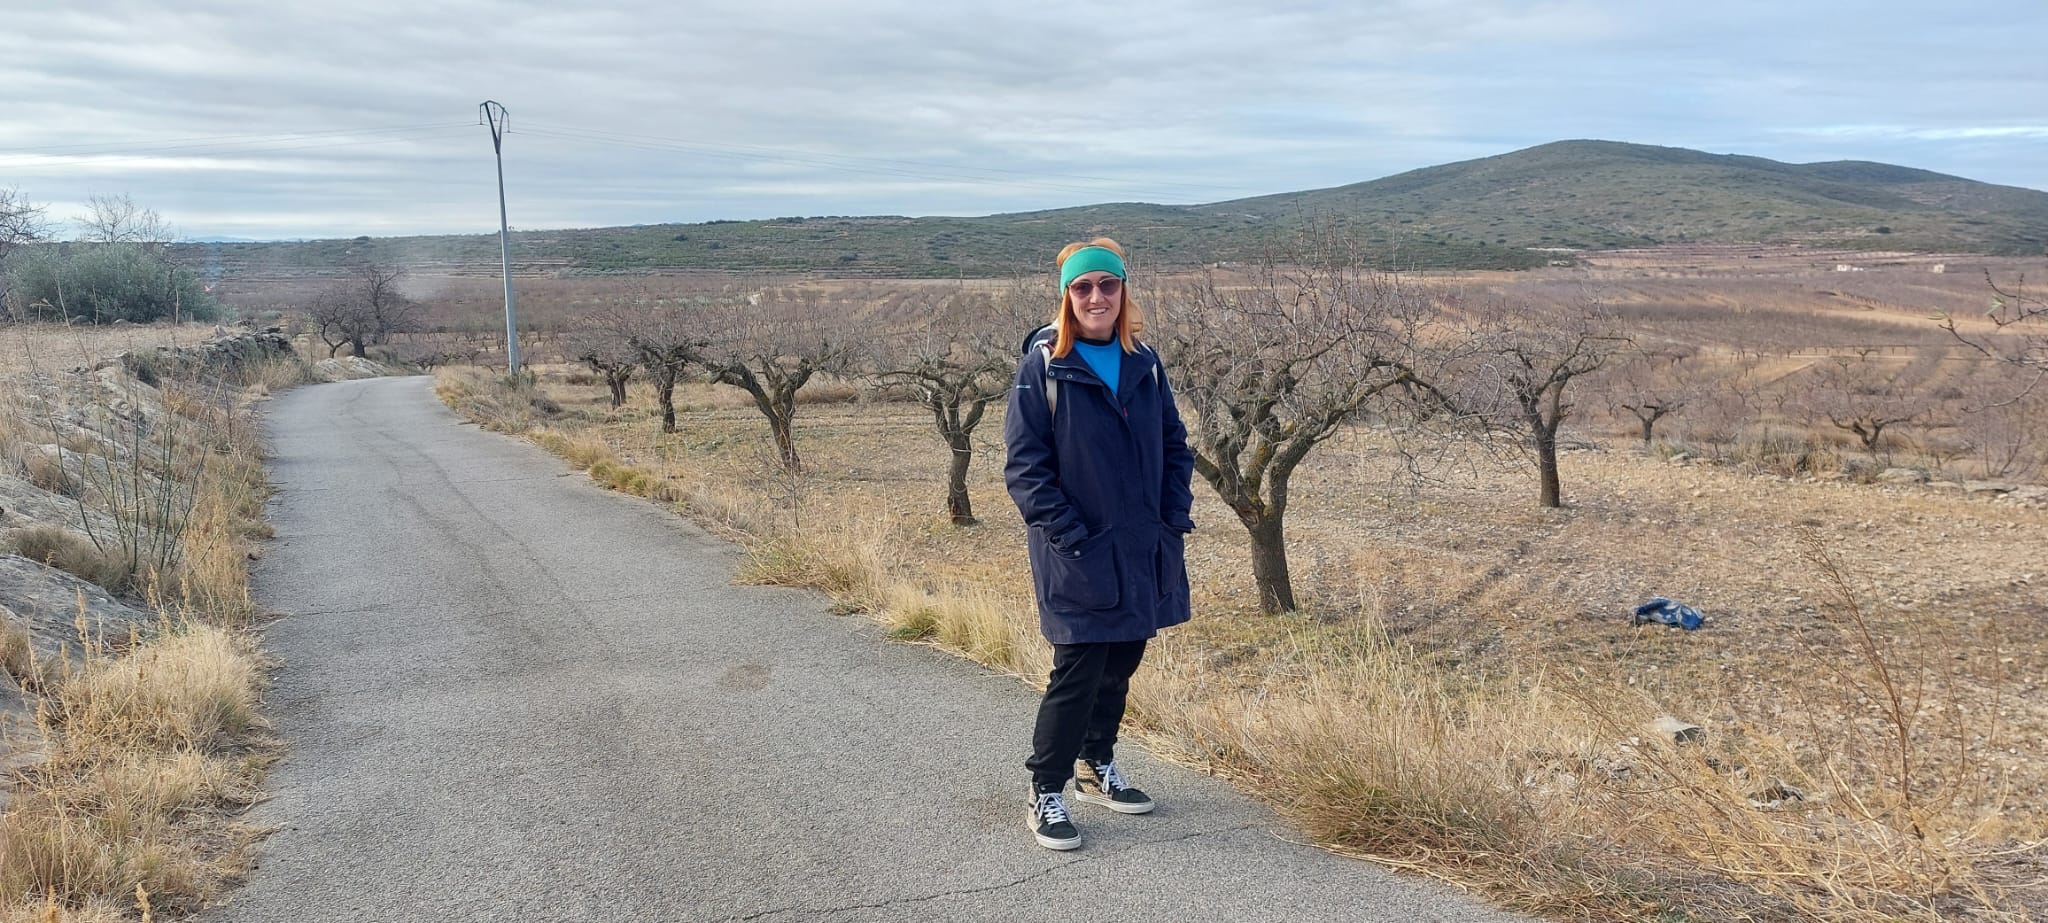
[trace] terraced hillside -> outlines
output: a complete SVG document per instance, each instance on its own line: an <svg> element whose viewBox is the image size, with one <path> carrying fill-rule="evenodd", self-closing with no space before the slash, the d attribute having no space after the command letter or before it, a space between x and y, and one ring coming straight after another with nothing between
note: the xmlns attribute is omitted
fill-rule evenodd
<svg viewBox="0 0 2048 923"><path fill-rule="evenodd" d="M1103 233L1133 243L1141 261L1160 269L1251 259L1312 216L1335 221L1366 239L1385 264L1407 268L1527 268L1572 258L1572 252L1686 243L1772 243L1835 249L2038 255L2048 251L2048 193L1874 162L1788 164L1761 158L1602 141L1563 141L1492 157L1421 169L1354 185L1191 206L1116 203L979 217L816 217L517 232L512 243L518 271L533 274L690 270L761 272L800 271L879 277L987 277L1043 266L1062 242ZM496 273L499 247L494 233L273 243L199 243L180 245L183 258L208 277L267 278L321 275L368 259L451 275Z"/></svg>

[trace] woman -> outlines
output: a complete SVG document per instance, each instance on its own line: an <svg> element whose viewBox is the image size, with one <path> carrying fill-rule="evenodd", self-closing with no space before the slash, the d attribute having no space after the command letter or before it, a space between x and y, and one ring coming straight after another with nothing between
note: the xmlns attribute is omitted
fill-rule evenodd
<svg viewBox="0 0 2048 923"><path fill-rule="evenodd" d="M1028 348L1020 363L1005 420L1007 486L1028 527L1028 548L1042 632L1054 648L1053 666L1032 739L1030 826L1039 844L1063 851L1081 845L1063 796L1080 760L1075 799L1131 815L1150 812L1154 802L1123 778L1113 752L1131 678L1156 630L1190 619L1183 536L1194 528L1190 517L1193 456L1157 354L1138 341L1143 319L1129 292L1122 248L1108 238L1068 245L1058 256L1062 298L1048 337Z"/></svg>

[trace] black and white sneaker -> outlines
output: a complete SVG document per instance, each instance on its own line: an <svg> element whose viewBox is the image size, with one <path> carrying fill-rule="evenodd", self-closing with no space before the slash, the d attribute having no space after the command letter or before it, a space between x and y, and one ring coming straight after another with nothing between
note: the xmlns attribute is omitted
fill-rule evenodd
<svg viewBox="0 0 2048 923"><path fill-rule="evenodd" d="M1041 791L1035 783L1032 787L1032 801L1027 823L1039 844L1050 849L1064 851L1077 848L1081 842L1079 833L1071 821L1066 807L1063 790Z"/></svg>
<svg viewBox="0 0 2048 923"><path fill-rule="evenodd" d="M1151 812L1155 807L1153 800L1142 791L1127 784L1114 761L1099 763L1089 760L1082 760L1075 781L1075 797L1078 801L1101 805L1123 814L1141 814Z"/></svg>

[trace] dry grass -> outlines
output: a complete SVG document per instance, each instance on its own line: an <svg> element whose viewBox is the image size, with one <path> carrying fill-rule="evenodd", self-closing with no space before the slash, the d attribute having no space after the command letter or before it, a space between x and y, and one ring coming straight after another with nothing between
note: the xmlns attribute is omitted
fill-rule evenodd
<svg viewBox="0 0 2048 923"><path fill-rule="evenodd" d="M0 670L18 682L27 682L34 680L35 662L31 635L27 629L11 619L0 619Z"/></svg>
<svg viewBox="0 0 2048 923"><path fill-rule="evenodd" d="M307 363L298 358L273 358L247 365L240 371L239 384L252 396L258 398L312 381L311 370Z"/></svg>
<svg viewBox="0 0 2048 923"><path fill-rule="evenodd" d="M1999 697L2009 675L2041 663L2044 638L1987 646L1981 633L2032 597L2013 572L2048 529L2048 516L1937 495L1819 480L1794 483L1728 467L1680 467L1631 452L1570 453L1565 460L1570 511L1534 510L1526 473L1479 459L1447 462L1425 483L1392 481L1402 448L1347 436L1302 472L1291 533L1302 614L1258 616L1239 533L1208 491L1198 487L1197 531L1188 544L1198 619L1160 638L1133 692L1132 720L1155 751L1248 783L1325 846L1483 891L1498 902L1565 919L1955 919L2019 919L2038 894L2001 870L1999 848L2036 856L2048 821L2008 800L2048 780L2020 754L2048 728L2048 715ZM769 464L762 421L741 403L706 386L685 386L681 433L658 436L644 389L621 411L601 407L601 388L569 388L544 369L538 387L562 409L535 438L587 468L608 457L656 473L682 509L749 548L743 579L817 588L885 623L894 637L939 645L1039 683L1048 662L1029 599L1021 530L997 474L1000 446L984 443L970 492L986 525L958 530L943 523L943 452L916 406L811 406L796 423L811 474L794 481ZM1698 635L1616 627L1627 606L1665 586L1691 587L1716 621ZM489 399L486 373L444 370L441 390L468 413L503 405L508 416L483 423L521 433L532 394ZM1882 575L1879 584L1829 579L1796 542L1800 522L1842 553L1837 573ZM1678 747L1645 730L1650 719L1668 711L1707 726L1705 742ZM1926 772L1903 798L1885 771L1903 749ZM1888 708L1886 688L1919 690ZM1932 542L1926 522L1959 528ZM1806 799L1762 797L1798 789Z"/></svg>
<svg viewBox="0 0 2048 923"><path fill-rule="evenodd" d="M159 638L116 660L98 661L63 680L48 720L64 731L72 746L126 751L144 748L175 750L207 750L222 747L254 727L258 673L253 653L246 641L222 629L185 623L164 626Z"/></svg>
<svg viewBox="0 0 2048 923"><path fill-rule="evenodd" d="M100 358L122 352L201 343L213 334L213 324L178 324L102 326L48 324L0 324L0 379L23 373L35 367L47 370L89 365Z"/></svg>
<svg viewBox="0 0 2048 923"><path fill-rule="evenodd" d="M121 921L196 910L223 889L246 863L255 832L235 824L232 814L258 797L264 769L276 749L263 735L258 706L262 669L253 637L242 630L256 615L247 587L247 563L268 531L261 518L266 490L250 400L305 379L304 366L280 360L244 368L236 381L163 380L160 398L167 413L150 413L153 432L166 440L148 456L77 431L59 439L50 432L50 405L22 399L0 416L7 457L48 458L21 445L56 442L107 468L68 479L73 493L95 506L119 492L92 480L122 477L130 508L109 513L138 541L174 538L173 565L105 571L108 554L76 534L50 525L17 533L15 543L27 551L117 590L166 615L148 640L128 639L121 656L93 647L82 663L36 663L19 628L0 639L0 665L39 692L39 748L47 757L11 778L11 799L0 819L0 921ZM109 351L198 341L212 329L147 327L107 329L0 327L0 379L77 406L121 396L140 407L153 392L139 387L124 395L62 372ZM64 466L53 464L39 478L64 485Z"/></svg>
<svg viewBox="0 0 2048 923"><path fill-rule="evenodd" d="M128 584L134 575L123 564L92 544L85 536L61 526L43 524L16 531L10 538L11 552L103 586L117 588Z"/></svg>
<svg viewBox="0 0 2048 923"><path fill-rule="evenodd" d="M97 657L61 680L43 708L50 757L16 778L14 798L0 819L0 919L43 919L48 906L104 912L121 905L139 911L132 898L141 887L155 909L194 910L223 887L240 866L254 832L231 825L225 814L256 799L266 755L238 746L258 723L255 711L260 670L249 638L202 625L168 626L163 638L119 658Z"/></svg>
<svg viewBox="0 0 2048 923"><path fill-rule="evenodd" d="M180 562L173 591L177 605L212 625L245 626L259 614L248 590L248 564L260 553L259 543L273 534L263 519L264 505L269 494L253 422L244 407L232 411L242 432L215 452L193 486L194 500L181 545Z"/></svg>

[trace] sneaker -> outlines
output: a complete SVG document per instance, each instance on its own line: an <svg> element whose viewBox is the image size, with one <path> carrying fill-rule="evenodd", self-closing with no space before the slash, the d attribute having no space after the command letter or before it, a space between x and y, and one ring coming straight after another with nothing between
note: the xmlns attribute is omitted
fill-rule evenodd
<svg viewBox="0 0 2048 923"><path fill-rule="evenodd" d="M1034 783L1032 790L1032 803L1027 822L1039 844L1050 849L1063 851L1077 848L1081 841L1077 830L1071 822L1062 790L1040 791Z"/></svg>
<svg viewBox="0 0 2048 923"><path fill-rule="evenodd" d="M1155 807L1153 800L1142 791L1127 784L1114 761L1098 763L1091 760L1083 760L1075 781L1075 797L1078 801L1101 805L1123 814L1141 814L1151 812Z"/></svg>

